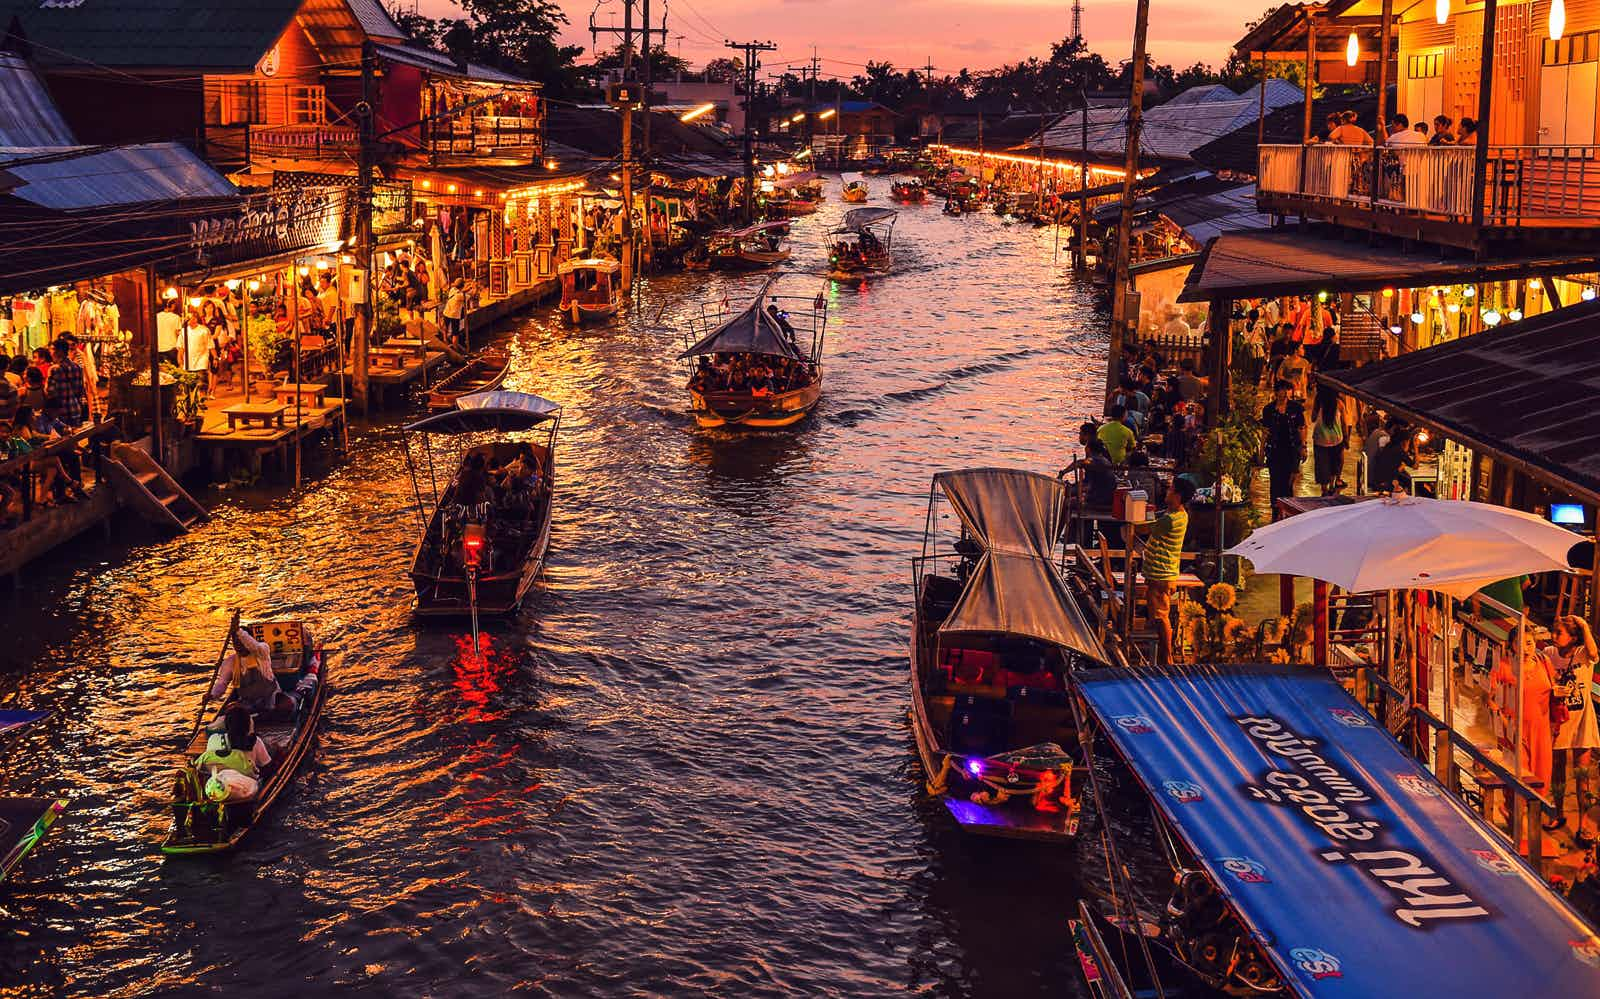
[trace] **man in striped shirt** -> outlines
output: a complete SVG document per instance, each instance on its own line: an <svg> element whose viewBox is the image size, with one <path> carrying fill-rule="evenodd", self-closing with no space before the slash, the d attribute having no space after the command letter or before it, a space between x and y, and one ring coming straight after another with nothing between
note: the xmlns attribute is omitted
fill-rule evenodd
<svg viewBox="0 0 1600 999"><path fill-rule="evenodd" d="M1166 511L1148 525L1137 525L1136 530L1149 532L1143 555L1147 618L1157 628L1160 638L1158 663L1164 664L1171 661L1173 632L1170 616L1172 601L1180 571L1180 563L1188 518L1186 507L1196 488L1188 479L1173 477L1165 498Z"/></svg>

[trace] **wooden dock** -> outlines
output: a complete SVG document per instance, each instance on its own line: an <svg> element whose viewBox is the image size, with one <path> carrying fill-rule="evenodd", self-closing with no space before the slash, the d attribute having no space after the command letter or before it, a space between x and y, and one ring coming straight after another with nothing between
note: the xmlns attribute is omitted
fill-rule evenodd
<svg viewBox="0 0 1600 999"><path fill-rule="evenodd" d="M368 366L369 401L374 410L404 405L411 386L447 363L447 355L442 352L429 350L425 357L408 358L402 366ZM354 364L345 367L344 374L348 385L354 376Z"/></svg>
<svg viewBox="0 0 1600 999"><path fill-rule="evenodd" d="M248 423L230 427L230 421L220 400L207 409L195 441L201 452L209 458L213 479L226 480L232 467L243 467L253 475L260 476L269 467L278 474L286 474L293 464L293 447L296 441L306 442L315 437L337 433L346 417L345 400L329 395L320 406L305 405L296 421L295 407L287 407L281 424Z"/></svg>

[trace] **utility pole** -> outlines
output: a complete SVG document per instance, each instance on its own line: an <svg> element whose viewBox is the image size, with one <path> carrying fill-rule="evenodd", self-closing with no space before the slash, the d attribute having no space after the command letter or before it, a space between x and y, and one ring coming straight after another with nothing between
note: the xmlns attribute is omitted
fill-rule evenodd
<svg viewBox="0 0 1600 999"><path fill-rule="evenodd" d="M744 196L744 220L747 225L753 222L755 173L754 150L754 138L755 92L760 53L776 50L777 46L771 42L737 42L725 40L726 47L743 51L746 96L745 103L745 125L743 137L744 172L745 185Z"/></svg>
<svg viewBox="0 0 1600 999"><path fill-rule="evenodd" d="M804 120L806 128L805 144L809 149L814 127L814 110L816 103L816 90L818 77L820 73L820 60L817 54L817 47L812 45L812 58L800 66L790 65L785 68L789 71L798 71L802 83L810 82Z"/></svg>
<svg viewBox="0 0 1600 999"><path fill-rule="evenodd" d="M355 306L351 355L354 401L364 417L369 415L369 393L368 350L373 324L373 301L375 289L372 279L373 235L372 228L375 54L372 43L366 40L362 46L361 69L361 103L357 109L359 143L355 241L356 270L362 275L363 297Z"/></svg>
<svg viewBox="0 0 1600 999"><path fill-rule="evenodd" d="M644 108L644 148L648 156L649 135L648 86L650 78L649 50L651 36L659 34L665 47L667 36L666 28L653 28L649 21L649 0L624 0L624 23L622 27L597 25L591 13L590 30L593 38L603 33L621 36L621 81L609 89L608 102L621 114L621 198L623 205L620 216L621 238L621 280L624 291L630 290L633 282L636 244L632 222L634 177L636 162L633 152L633 113L636 108ZM644 54L643 89L633 86L634 26L634 4L643 2L643 24L640 30L644 40ZM648 243L648 203L645 215ZM648 179L645 192L648 198Z"/></svg>
<svg viewBox="0 0 1600 999"><path fill-rule="evenodd" d="M1131 324L1126 315L1131 248L1130 244L1134 212L1136 183L1140 157L1140 140L1149 12L1149 0L1137 0L1131 69L1131 90L1126 132L1125 173L1117 241L1113 291L1113 316L1110 328L1106 386L1106 399L1117 387L1125 332L1130 325L1136 325L1138 317L1136 311Z"/></svg>

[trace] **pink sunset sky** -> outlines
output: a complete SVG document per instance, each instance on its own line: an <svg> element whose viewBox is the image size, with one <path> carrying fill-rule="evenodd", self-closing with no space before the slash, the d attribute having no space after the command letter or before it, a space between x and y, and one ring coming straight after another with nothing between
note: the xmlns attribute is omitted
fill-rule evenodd
<svg viewBox="0 0 1600 999"><path fill-rule="evenodd" d="M762 57L763 68L772 73L809 59L813 43L823 61L821 75L847 78L860 72L868 60L892 62L898 68L920 67L931 58L937 74L954 73L964 67L976 72L1032 56L1047 56L1051 45L1070 31L1070 3L1023 0L777 0L756 4L734 0L668 0L669 48L694 65L731 53L722 47L723 39L775 41L780 50ZM1197 61L1219 66L1226 58L1229 46L1243 34L1243 25L1271 6L1270 0L1153 0L1149 36L1150 53L1157 61L1183 68ZM1130 57L1134 0L1084 0L1084 34L1091 48L1113 63ZM587 62L593 47L587 28L595 0L559 0L571 22L564 41L585 47ZM622 0L610 0L597 8L597 24L621 23ZM454 9L449 0L416 0L424 13L440 16ZM615 43L602 36L601 49Z"/></svg>

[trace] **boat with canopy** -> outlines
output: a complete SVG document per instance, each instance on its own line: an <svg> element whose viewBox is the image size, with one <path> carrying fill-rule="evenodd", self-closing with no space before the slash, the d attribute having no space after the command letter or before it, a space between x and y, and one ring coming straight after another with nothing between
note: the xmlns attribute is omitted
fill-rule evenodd
<svg viewBox="0 0 1600 999"><path fill-rule="evenodd" d="M858 204L864 203L868 200L869 190L868 183L857 174L854 178L846 177L843 184L841 198L845 203Z"/></svg>
<svg viewBox="0 0 1600 999"><path fill-rule="evenodd" d="M1140 947L1181 964L1209 986L1235 996L1418 996L1513 996L1533 988L1539 995L1600 995L1600 938L1491 825L1455 796L1327 671L1291 664L1108 667L1079 673L1076 685L1097 730L1147 794L1172 869L1165 908L1118 912L1112 925L1088 913L1078 927L1101 958L1138 951L1098 941L1104 925L1138 930ZM1156 959L1123 970L1130 985L1159 974Z"/></svg>
<svg viewBox="0 0 1600 999"><path fill-rule="evenodd" d="M67 806L65 798L24 796L2 796L0 800L0 884L6 880L40 843ZM0 734L21 729L49 717L50 712L15 709L0 710Z"/></svg>
<svg viewBox="0 0 1600 999"><path fill-rule="evenodd" d="M791 252L785 238L790 228L787 220L760 223L739 229L714 232L707 239L707 251L710 266L717 269L732 270L757 270L776 266L788 260Z"/></svg>
<svg viewBox="0 0 1600 999"><path fill-rule="evenodd" d="M812 297L775 294L780 275L767 280L752 301L739 312L730 312L726 298L718 306L703 306L699 316L690 320L686 333L687 346L678 359L688 362L691 409L700 427L782 428L800 422L820 400L823 373L822 352L827 320L827 303L823 293Z"/></svg>
<svg viewBox="0 0 1600 999"><path fill-rule="evenodd" d="M586 258L565 261L558 268L561 291L560 308L564 316L575 325L611 317L620 310L623 298L620 278L621 266L618 261L607 258Z"/></svg>
<svg viewBox="0 0 1600 999"><path fill-rule="evenodd" d="M557 403L529 393L499 390L460 397L456 408L405 426L404 450L418 508L420 534L410 572L416 594L414 612L424 616L506 615L517 611L542 566L549 540L554 472L553 452L562 410ZM449 476L442 493L439 489L440 476Z"/></svg>
<svg viewBox="0 0 1600 999"><path fill-rule="evenodd" d="M898 212L888 208L856 208L845 212L841 226L830 234L828 277L837 281L859 280L869 275L888 273L892 264L892 235Z"/></svg>
<svg viewBox="0 0 1600 999"><path fill-rule="evenodd" d="M815 171L802 171L781 176L774 182L775 196L769 202L782 213L791 216L809 215L817 211L823 198L822 185Z"/></svg>
<svg viewBox="0 0 1600 999"><path fill-rule="evenodd" d="M173 789L173 827L160 846L165 855L182 856L230 852L257 826L291 783L302 761L309 755L328 693L329 665L325 649L306 622L296 619L272 619L242 626L236 611L223 638L222 649L184 748L184 761ZM252 682L236 668L220 704L209 697L235 647L235 631L241 628L270 651L272 676L267 689L269 707L250 709L253 735L264 743L271 762L253 778L233 770L204 765L207 752L226 752L225 717L231 709L261 695L240 687Z"/></svg>
<svg viewBox="0 0 1600 999"><path fill-rule="evenodd" d="M911 720L916 747L930 794L939 799L965 832L988 836L1060 841L1076 835L1084 775L1071 696L1074 674L1080 667L1108 662L1107 654L1054 561L1066 499L1065 485L1050 476L1008 468L976 468L934 475L921 555L913 560L915 598L910 645ZM961 526L953 538L943 531L950 510Z"/></svg>

